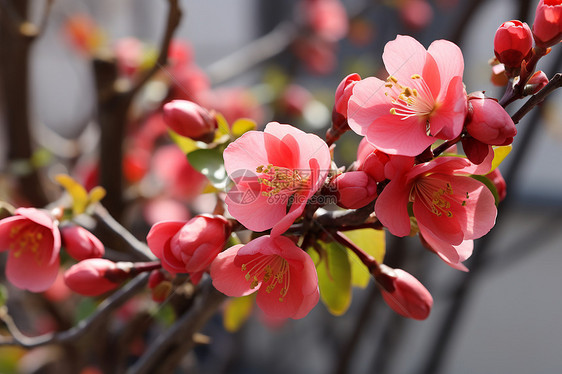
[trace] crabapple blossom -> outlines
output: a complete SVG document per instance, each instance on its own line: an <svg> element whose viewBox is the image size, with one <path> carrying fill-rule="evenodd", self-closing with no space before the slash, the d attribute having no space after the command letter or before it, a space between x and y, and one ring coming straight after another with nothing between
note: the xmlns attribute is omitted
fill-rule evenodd
<svg viewBox="0 0 562 374"><path fill-rule="evenodd" d="M469 95L469 120L466 126L467 132L474 138L485 144L494 145L508 145L513 142L513 138L517 133L515 125L512 119L502 106L494 99L486 97L480 92Z"/></svg>
<svg viewBox="0 0 562 374"><path fill-rule="evenodd" d="M537 46L546 47L552 46L560 42L562 37L562 0L540 0L537 6L532 31Z"/></svg>
<svg viewBox="0 0 562 374"><path fill-rule="evenodd" d="M211 277L215 288L228 296L240 297L257 292L257 305L270 317L299 319L306 316L319 300L318 278L314 264L310 256L292 242L289 238L282 236L273 237L269 236L262 236L244 245L236 245L219 254L211 266Z"/></svg>
<svg viewBox="0 0 562 374"><path fill-rule="evenodd" d="M163 268L172 273L186 273L195 274L204 272L222 249L230 233L228 222L224 217L216 215L198 215L187 222L179 221L164 221L156 223L151 229L147 236L148 246L155 256L161 260Z"/></svg>
<svg viewBox="0 0 562 374"><path fill-rule="evenodd" d="M0 220L0 251L9 251L6 267L6 277L16 287L34 292L41 292L46 290L52 285L56 278L59 270L59 256L61 240L58 224L47 212L34 208L17 208L14 216Z"/></svg>
<svg viewBox="0 0 562 374"><path fill-rule="evenodd" d="M399 35L396 39L387 43L384 50L383 60L389 76L386 81L373 77L366 78L354 85L352 95L349 101L347 114L349 126L357 133L364 136L377 148L387 153L409 156L415 156L421 153L437 139L453 139L461 133L467 109L466 94L462 81L464 65L462 53L456 45L448 41L440 40L433 42L427 50L412 37Z"/></svg>
<svg viewBox="0 0 562 374"><path fill-rule="evenodd" d="M454 157L440 157L423 164L413 165L413 158L396 156L386 165L387 175L390 180L376 201L375 210L378 219L394 235L403 237L410 234L410 218L407 205L412 204L412 212L417 221L420 233L428 242L435 238L431 244L433 249L450 264L459 264L465 258L454 246L460 246L464 241L476 239L484 235L493 227L497 213L494 196L484 184L468 176L491 168L489 161L477 167L464 158Z"/></svg>
<svg viewBox="0 0 562 374"><path fill-rule="evenodd" d="M335 194L337 198L337 204L342 207L349 209L357 209L362 207L374 200L377 196L377 182L370 175L363 171L350 171L336 176L331 183L334 188L335 186Z"/></svg>
<svg viewBox="0 0 562 374"><path fill-rule="evenodd" d="M84 260L90 258L99 258L103 256L105 252L104 246L100 240L90 232L81 226L73 225L62 226L60 230L62 238L63 245L69 255L78 261Z"/></svg>
<svg viewBox="0 0 562 374"><path fill-rule="evenodd" d="M163 108L164 120L173 131L182 136L205 142L211 142L214 137L214 133L217 126L216 120L212 114L202 107L190 101L184 100L174 100L165 104Z"/></svg>
<svg viewBox="0 0 562 374"><path fill-rule="evenodd" d="M385 165L389 160L389 156L383 152L377 149L364 138L360 141L357 152L356 170L363 171L370 175L375 181L380 182L386 178L384 172Z"/></svg>
<svg viewBox="0 0 562 374"><path fill-rule="evenodd" d="M291 126L272 122L267 125L264 131L249 131L228 146L223 153L225 168L230 178L234 181L235 185L228 193L225 200L230 214L246 227L254 231L262 231L272 228L272 236L281 235L301 215L309 198L322 186L329 170L331 162L330 152L325 142L314 134L308 134Z"/></svg>
<svg viewBox="0 0 562 374"><path fill-rule="evenodd" d="M503 23L497 30L494 39L494 52L498 60L505 65L506 68L519 69L521 66L522 61L530 57L533 41L531 30L526 23L516 20L511 20Z"/></svg>
<svg viewBox="0 0 562 374"><path fill-rule="evenodd" d="M67 270L64 275L64 280L67 286L73 291L81 295L88 296L97 296L119 287L119 283L111 281L105 277L106 272L116 269L117 264L107 259L97 258L83 260L74 265Z"/></svg>
<svg viewBox="0 0 562 374"><path fill-rule="evenodd" d="M387 305L393 309L397 313L404 317L420 320L426 319L429 315L433 305L433 299L429 291L412 275L401 269L393 269L392 271L395 276L392 280L393 290L388 290L379 286L382 296Z"/></svg>
<svg viewBox="0 0 562 374"><path fill-rule="evenodd" d="M303 0L301 12L304 16L306 25L312 30L314 34L328 41L337 41L343 38L347 32L348 28L348 20L345 8L340 0Z"/></svg>

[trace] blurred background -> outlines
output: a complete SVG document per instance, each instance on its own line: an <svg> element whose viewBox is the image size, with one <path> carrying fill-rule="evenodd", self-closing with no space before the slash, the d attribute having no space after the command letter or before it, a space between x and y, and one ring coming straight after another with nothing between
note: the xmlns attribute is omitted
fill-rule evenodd
<svg viewBox="0 0 562 374"><path fill-rule="evenodd" d="M264 321L257 311L235 334L224 331L220 314L214 317L203 332L212 338L211 345L198 347L182 364L191 373L378 373L501 373L556 373L562 368L560 349L562 345L562 273L559 269L562 261L562 95L558 91L521 121L512 152L500 168L507 182L507 199L501 204L497 224L490 234L477 242L466 274L451 268L422 248L417 237L398 240L388 237L385 263L395 263L418 277L434 296L434 308L427 321L411 321L395 315L382 301L372 281L366 289L354 289L352 307L342 316L334 317L320 303L306 318L277 325ZM537 1L513 0L449 0L341 1L351 19L345 37L322 41L299 30L302 14L297 1L218 0L182 1L183 18L173 37L189 45L192 62L206 78L200 78L215 91L209 102L233 116L252 116L261 128L270 120L289 123L323 136L330 123L334 92L341 79L355 71L362 76L381 75L383 46L399 34L412 35L427 47L435 39L449 39L459 44L465 57L464 82L468 92L484 90L487 95L500 99L505 89L491 83L494 32L506 20L517 19L532 24ZM157 50L165 28L168 5L165 0L55 0L43 32L32 44L30 59L30 123L48 181L59 172L72 172L89 157L95 157L100 134L96 122L96 94L92 68L92 52L78 46L68 24L79 15L87 17L77 22L79 26L91 19L103 33L103 44L113 49L122 38L136 38L145 50ZM12 197L14 165L10 161L6 119L1 119L0 160L0 199L16 204L20 200ZM32 372L23 352L0 347L1 372ZM337 165L350 165L355 159L358 136L348 133L336 144ZM550 77L562 69L559 44L537 66ZM163 98L154 84L139 94L136 111L146 110ZM40 20L47 2L35 0L30 1L29 19ZM163 69L163 79L183 85L172 69ZM146 179L135 192L149 194ZM521 100L507 108L511 115L525 101ZM4 0L0 4L3 18L8 13ZM138 230L139 237L146 233L147 223ZM11 357L21 358L19 365L13 363ZM196 84L183 93L189 96Z"/></svg>

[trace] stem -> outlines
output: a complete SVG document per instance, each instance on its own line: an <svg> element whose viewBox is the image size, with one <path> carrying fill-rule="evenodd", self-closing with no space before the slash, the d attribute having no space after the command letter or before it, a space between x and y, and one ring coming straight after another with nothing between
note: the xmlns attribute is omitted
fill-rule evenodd
<svg viewBox="0 0 562 374"><path fill-rule="evenodd" d="M537 93L529 98L525 103L512 117L513 122L516 124L529 112L537 105L544 101L545 98L551 93L558 88L562 87L562 74L557 72L554 76L545 87L544 87Z"/></svg>
<svg viewBox="0 0 562 374"><path fill-rule="evenodd" d="M379 272L379 265L375 258L363 250L350 240L340 231L336 231L334 236L335 240L349 249L357 255L357 256L369 270L371 274L375 274Z"/></svg>

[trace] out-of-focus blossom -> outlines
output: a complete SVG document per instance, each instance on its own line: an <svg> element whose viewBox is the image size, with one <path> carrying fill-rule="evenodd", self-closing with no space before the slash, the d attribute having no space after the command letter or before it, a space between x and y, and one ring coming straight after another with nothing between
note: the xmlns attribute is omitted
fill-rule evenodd
<svg viewBox="0 0 562 374"><path fill-rule="evenodd" d="M105 248L101 241L89 231L78 225L66 225L61 228L62 243L69 255L78 261L90 258L99 258L103 256L105 252Z"/></svg>
<svg viewBox="0 0 562 374"><path fill-rule="evenodd" d="M64 279L66 284L72 291L85 296L97 296L114 289L118 287L119 283L113 282L106 278L106 273L117 268L116 264L110 260L98 258L86 259L74 265L65 272Z"/></svg>
<svg viewBox="0 0 562 374"><path fill-rule="evenodd" d="M6 278L16 287L34 292L41 292L46 290L52 285L56 278L59 270L59 255L61 244L61 240L57 222L47 212L33 208L17 208L14 216L0 220L0 251L8 251L8 257L6 267Z"/></svg>
<svg viewBox="0 0 562 374"><path fill-rule="evenodd" d="M244 245L236 245L219 254L211 266L211 278L216 289L229 296L239 297L257 292L256 303L269 316L276 318L288 318L299 319L305 317L319 301L318 278L314 264L310 256L297 246L289 239L283 236L274 237L262 236Z"/></svg>
<svg viewBox="0 0 562 374"><path fill-rule="evenodd" d="M562 37L562 0L540 0L537 6L532 30L537 46L546 47L552 46L560 42Z"/></svg>
<svg viewBox="0 0 562 374"><path fill-rule="evenodd" d="M348 106L348 122L352 130L365 137L377 148L389 154L415 156L421 153L437 139L453 139L461 133L467 109L466 96L462 81L464 62L460 49L453 43L443 40L434 41L427 50L413 38L399 35L395 40L386 44L382 58L389 75L386 82L374 77L369 77L355 84Z"/></svg>
<svg viewBox="0 0 562 374"><path fill-rule="evenodd" d="M272 122L267 125L264 131L249 131L228 146L223 153L225 168L230 178L234 181L235 185L228 193L225 201L231 215L249 229L256 231L262 231L272 228L272 236L281 235L302 213L309 198L322 186L330 168L331 160L329 149L324 141L314 134L308 134L292 126Z"/></svg>
<svg viewBox="0 0 562 374"><path fill-rule="evenodd" d="M85 55L92 56L102 46L105 41L105 36L102 30L89 15L83 14L74 14L68 18L64 25L63 30L65 36L70 42L74 48Z"/></svg>
<svg viewBox="0 0 562 374"><path fill-rule="evenodd" d="M432 20L434 13L432 8L430 4L425 0L407 0L402 2L400 6L400 16L405 25L410 28L414 30L422 29L428 25Z"/></svg>
<svg viewBox="0 0 562 374"><path fill-rule="evenodd" d="M491 172L485 175L489 179L490 179L496 188L498 194L498 198L499 202L503 201L505 199L507 192L507 187L506 182L502 175L500 170L497 168Z"/></svg>
<svg viewBox="0 0 562 374"><path fill-rule="evenodd" d="M262 122L264 116L263 109L254 94L248 90L238 87L229 87L206 91L200 95L200 103L207 108L212 109L220 113L225 117L226 121L230 124L234 123L237 119L244 118L248 118L253 120L257 123Z"/></svg>
<svg viewBox="0 0 562 374"><path fill-rule="evenodd" d="M214 133L217 127L217 121L213 114L197 104L186 100L174 100L165 104L163 108L164 120L171 130L182 136L190 138L194 140L203 141L209 143L214 139Z"/></svg>
<svg viewBox="0 0 562 374"><path fill-rule="evenodd" d="M319 37L329 41L337 41L341 39L346 35L348 28L348 19L346 11L342 3L338 0L304 0L302 3L302 12L304 16L305 24Z"/></svg>

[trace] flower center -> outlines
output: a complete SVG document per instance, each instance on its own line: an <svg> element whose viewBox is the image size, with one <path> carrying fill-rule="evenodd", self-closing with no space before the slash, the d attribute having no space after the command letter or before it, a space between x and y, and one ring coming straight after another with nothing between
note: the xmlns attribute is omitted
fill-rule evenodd
<svg viewBox="0 0 562 374"><path fill-rule="evenodd" d="M16 258L20 257L25 250L28 250L35 254L35 260L39 265L41 261L39 250L40 245L43 235L40 228L36 226L30 226L23 224L11 228L9 236L11 240L9 249L13 251L13 256Z"/></svg>
<svg viewBox="0 0 562 374"><path fill-rule="evenodd" d="M414 184L410 196L410 201L414 201L418 196L422 204L434 214L438 216L444 215L450 218L454 215L450 209L451 205L450 199L454 192L450 183L441 181L428 178ZM467 201L463 200L461 205L465 206ZM466 196L468 200L468 192Z"/></svg>
<svg viewBox="0 0 562 374"><path fill-rule="evenodd" d="M280 194L281 193L291 195L300 190L306 189L309 177L304 175L302 171L294 169L290 169L283 167L274 166L270 164L266 166L262 165L257 167L256 172L260 174L258 182L266 186L268 191L262 191L262 195L269 197Z"/></svg>
<svg viewBox="0 0 562 374"><path fill-rule="evenodd" d="M271 256L260 256L256 257L247 263L242 264L241 271L246 273L244 278L249 282L252 289L258 286L260 282L266 286L265 291L270 294L278 285L281 285L279 301L283 302L286 295L289 289L290 283L290 274L288 262L283 258L277 255Z"/></svg>
<svg viewBox="0 0 562 374"><path fill-rule="evenodd" d="M384 86L388 89L385 95L390 97L390 100L393 106L390 110L391 114L400 116L402 120L414 117L421 117L426 120L426 134L431 136L429 123L429 119L436 110L438 105L432 95L431 90L423 78L418 73L411 76L410 86L405 86L399 83L397 78L393 76L389 76Z"/></svg>

